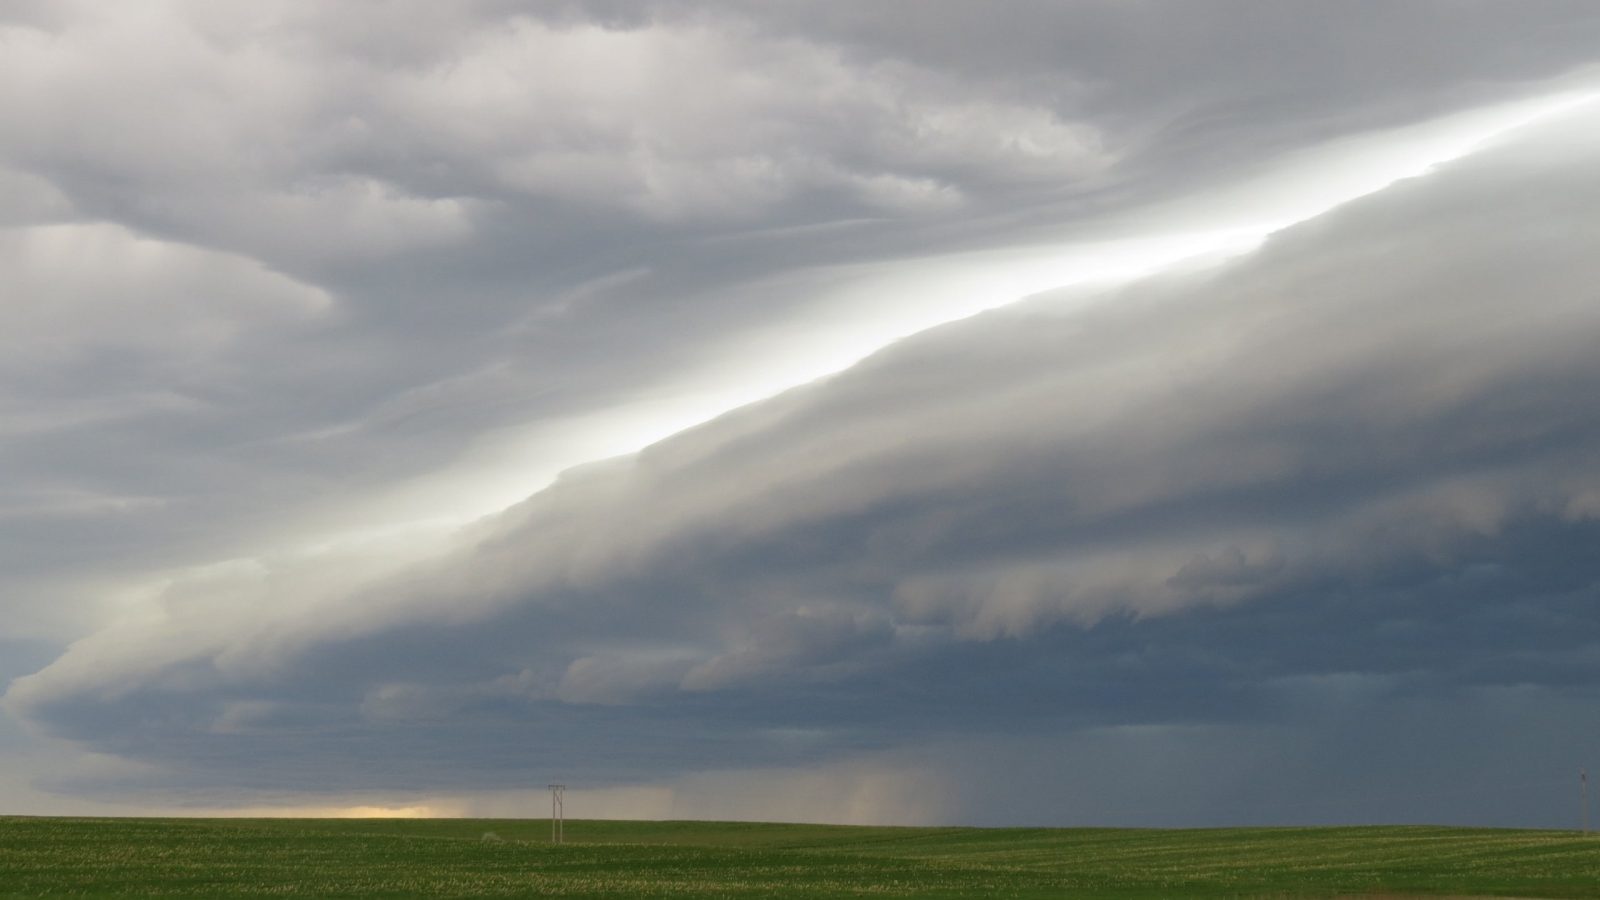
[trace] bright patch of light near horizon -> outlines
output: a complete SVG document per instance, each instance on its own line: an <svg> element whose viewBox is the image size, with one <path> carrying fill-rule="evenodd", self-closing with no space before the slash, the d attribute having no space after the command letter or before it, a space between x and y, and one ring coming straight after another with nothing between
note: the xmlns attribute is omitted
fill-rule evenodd
<svg viewBox="0 0 1600 900"><path fill-rule="evenodd" d="M561 471L587 462L627 455L736 409L839 372L902 338L1056 289L1077 285L1126 283L1199 258L1222 260L1250 252L1272 233L1466 155L1495 138L1593 102L1600 92L1567 92L1455 114L1416 125L1336 141L1284 159L1261 177L1140 211L1108 223L1106 240L1067 242L890 262L865 268L851 286L820 299L803 319L777 324L765 333L744 336L696 371L633 402L565 420L541 423L467 457L453 468L399 488L365 506L364 521L390 524L341 532L335 538L379 531L394 534L395 522L415 522L429 536L448 521L463 524L510 507L548 486Z"/></svg>

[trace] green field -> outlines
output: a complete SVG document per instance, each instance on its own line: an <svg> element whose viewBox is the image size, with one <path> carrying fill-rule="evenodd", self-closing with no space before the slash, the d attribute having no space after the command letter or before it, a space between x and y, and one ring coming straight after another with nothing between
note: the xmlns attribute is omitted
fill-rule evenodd
<svg viewBox="0 0 1600 900"><path fill-rule="evenodd" d="M133 895L351 897L357 896L792 897L912 896L967 897L1397 896L1600 897L1600 838L1557 832L1418 827L1224 829L1196 830L889 828L734 823L568 821L566 845L550 846L547 822L540 820L102 819L0 818L0 896L120 896Z"/></svg>

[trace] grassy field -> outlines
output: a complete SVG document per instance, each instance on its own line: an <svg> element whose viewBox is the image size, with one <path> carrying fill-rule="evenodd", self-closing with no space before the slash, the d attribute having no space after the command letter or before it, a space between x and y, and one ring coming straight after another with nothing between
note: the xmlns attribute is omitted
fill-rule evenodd
<svg viewBox="0 0 1600 900"><path fill-rule="evenodd" d="M1175 830L889 828L726 823L568 821L566 845L548 845L548 823L540 820L69 819L0 817L0 896L124 896L128 895L346 897L434 895L460 897L570 896L575 897L1233 897L1438 895L1524 897L1600 897L1600 838L1557 832L1411 827Z"/></svg>

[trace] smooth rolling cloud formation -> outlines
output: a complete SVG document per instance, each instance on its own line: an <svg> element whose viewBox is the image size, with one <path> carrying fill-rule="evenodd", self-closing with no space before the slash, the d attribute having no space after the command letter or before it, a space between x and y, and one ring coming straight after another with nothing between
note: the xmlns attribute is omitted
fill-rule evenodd
<svg viewBox="0 0 1600 900"><path fill-rule="evenodd" d="M1600 427L1596 234L1600 19L1583 5L1378 5L1347 13L1275 4L1021 4L1002 22L965 3L849 11L841 5L562 4L387 7L385 16L290 4L170 6L117 13L21 3L6 7L3 109L28 126L0 143L6 340L0 339L6 713L0 744L29 774L0 795L39 810L110 799L144 808L369 805L519 813L504 789L560 774L599 812L852 820L1151 824L1376 820L1565 824L1565 778L1600 737L1592 709L1600 663ZM1264 242L1204 242L1088 282L1066 264L1057 291L979 299L970 318L937 295L957 274L1094 258L1094 248L1254 225ZM1415 178L1364 184L1354 170L1419 143L1472 109L1509 111ZM1259 217L1319 178L1364 194L1281 229ZM764 395L838 366L842 335L913 332L823 379Z"/></svg>

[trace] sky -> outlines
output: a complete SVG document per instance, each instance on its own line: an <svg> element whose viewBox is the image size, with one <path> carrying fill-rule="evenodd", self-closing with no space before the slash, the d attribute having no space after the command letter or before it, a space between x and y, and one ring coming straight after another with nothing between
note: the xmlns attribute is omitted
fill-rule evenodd
<svg viewBox="0 0 1600 900"><path fill-rule="evenodd" d="M568 815L919 824L1175 826L1394 822L1577 828L1579 769L1600 770L1600 5L1584 0L1011 0L637 0L387 0L334 4L305 0L0 0L0 660L0 814L545 815L547 782L566 783Z"/></svg>

